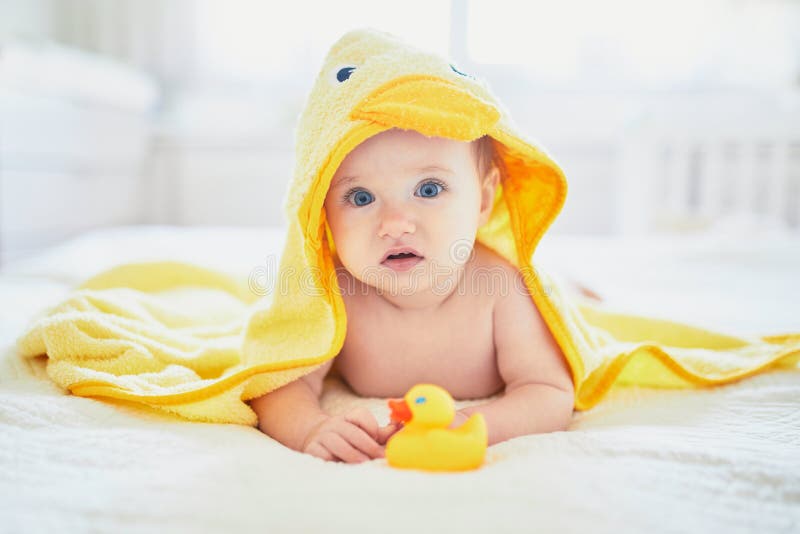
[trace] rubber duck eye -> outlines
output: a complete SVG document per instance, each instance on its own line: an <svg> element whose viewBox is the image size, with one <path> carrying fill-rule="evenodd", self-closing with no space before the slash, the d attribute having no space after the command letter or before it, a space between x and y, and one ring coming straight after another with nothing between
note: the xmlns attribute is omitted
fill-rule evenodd
<svg viewBox="0 0 800 534"><path fill-rule="evenodd" d="M337 71L336 76L337 81L341 83L347 80L355 69L355 67L349 66L347 67L342 67Z"/></svg>
<svg viewBox="0 0 800 534"><path fill-rule="evenodd" d="M415 399L415 404L421 404L425 402L426 402L426 398L424 396L420 396Z"/></svg>
<svg viewBox="0 0 800 534"><path fill-rule="evenodd" d="M458 74L465 77L471 77L470 75L463 72L459 70L451 63L450 66L453 71Z"/></svg>

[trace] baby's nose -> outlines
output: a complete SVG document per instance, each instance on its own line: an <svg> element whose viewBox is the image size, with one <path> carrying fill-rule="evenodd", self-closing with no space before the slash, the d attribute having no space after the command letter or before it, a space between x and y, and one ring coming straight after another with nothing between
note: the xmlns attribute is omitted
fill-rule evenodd
<svg viewBox="0 0 800 534"><path fill-rule="evenodd" d="M381 237L388 236L392 238L398 238L407 233L415 233L415 225L410 214L400 209L387 209L382 213L381 218L378 236Z"/></svg>

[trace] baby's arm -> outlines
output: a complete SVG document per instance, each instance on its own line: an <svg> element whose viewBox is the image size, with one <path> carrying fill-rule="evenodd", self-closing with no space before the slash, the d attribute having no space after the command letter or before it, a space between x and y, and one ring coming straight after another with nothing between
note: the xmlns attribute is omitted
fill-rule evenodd
<svg viewBox="0 0 800 534"><path fill-rule="evenodd" d="M329 416L321 409L318 400L321 393L323 381L332 364L331 360L317 370L263 396L251 401L250 406L254 409L258 416L260 430L288 447L302 452L304 442L310 431Z"/></svg>
<svg viewBox="0 0 800 534"><path fill-rule="evenodd" d="M321 409L318 400L322 390L323 381L333 362L332 359L318 369L270 393L251 401L251 407L257 412L260 430L290 448L328 460L338 460L355 463L384 456L384 450L382 446L393 429L389 426L380 428L373 414L364 408L355 409L343 415L331 416Z"/></svg>
<svg viewBox="0 0 800 534"><path fill-rule="evenodd" d="M500 295L494 309L494 332L499 372L506 384L505 394L501 398L483 405L472 406L459 411L460 416L455 423L474 412L480 412L486 417L490 445L518 436L537 433L565 430L571 421L574 405L574 390L569 368L562 353L536 307L529 296L518 289L524 287L520 274L515 271L514 275L520 277L507 295Z"/></svg>

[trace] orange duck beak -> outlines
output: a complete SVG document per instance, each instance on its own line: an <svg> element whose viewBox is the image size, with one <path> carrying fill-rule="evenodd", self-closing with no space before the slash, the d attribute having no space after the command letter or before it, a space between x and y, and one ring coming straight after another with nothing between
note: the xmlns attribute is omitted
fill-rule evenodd
<svg viewBox="0 0 800 534"><path fill-rule="evenodd" d="M390 420L394 422L401 423L408 422L411 418L412 414L408 405L404 399L391 399L387 402L391 411L390 416Z"/></svg>

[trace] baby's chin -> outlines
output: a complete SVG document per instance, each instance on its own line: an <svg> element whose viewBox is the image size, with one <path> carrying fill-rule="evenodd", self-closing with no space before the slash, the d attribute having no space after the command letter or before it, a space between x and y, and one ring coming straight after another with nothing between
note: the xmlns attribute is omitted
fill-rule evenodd
<svg viewBox="0 0 800 534"><path fill-rule="evenodd" d="M399 272L386 268L375 271L369 276L359 278L361 282L370 286L380 293L393 296L435 295L447 296L456 288L460 278L457 265L439 265L423 261L410 270Z"/></svg>

